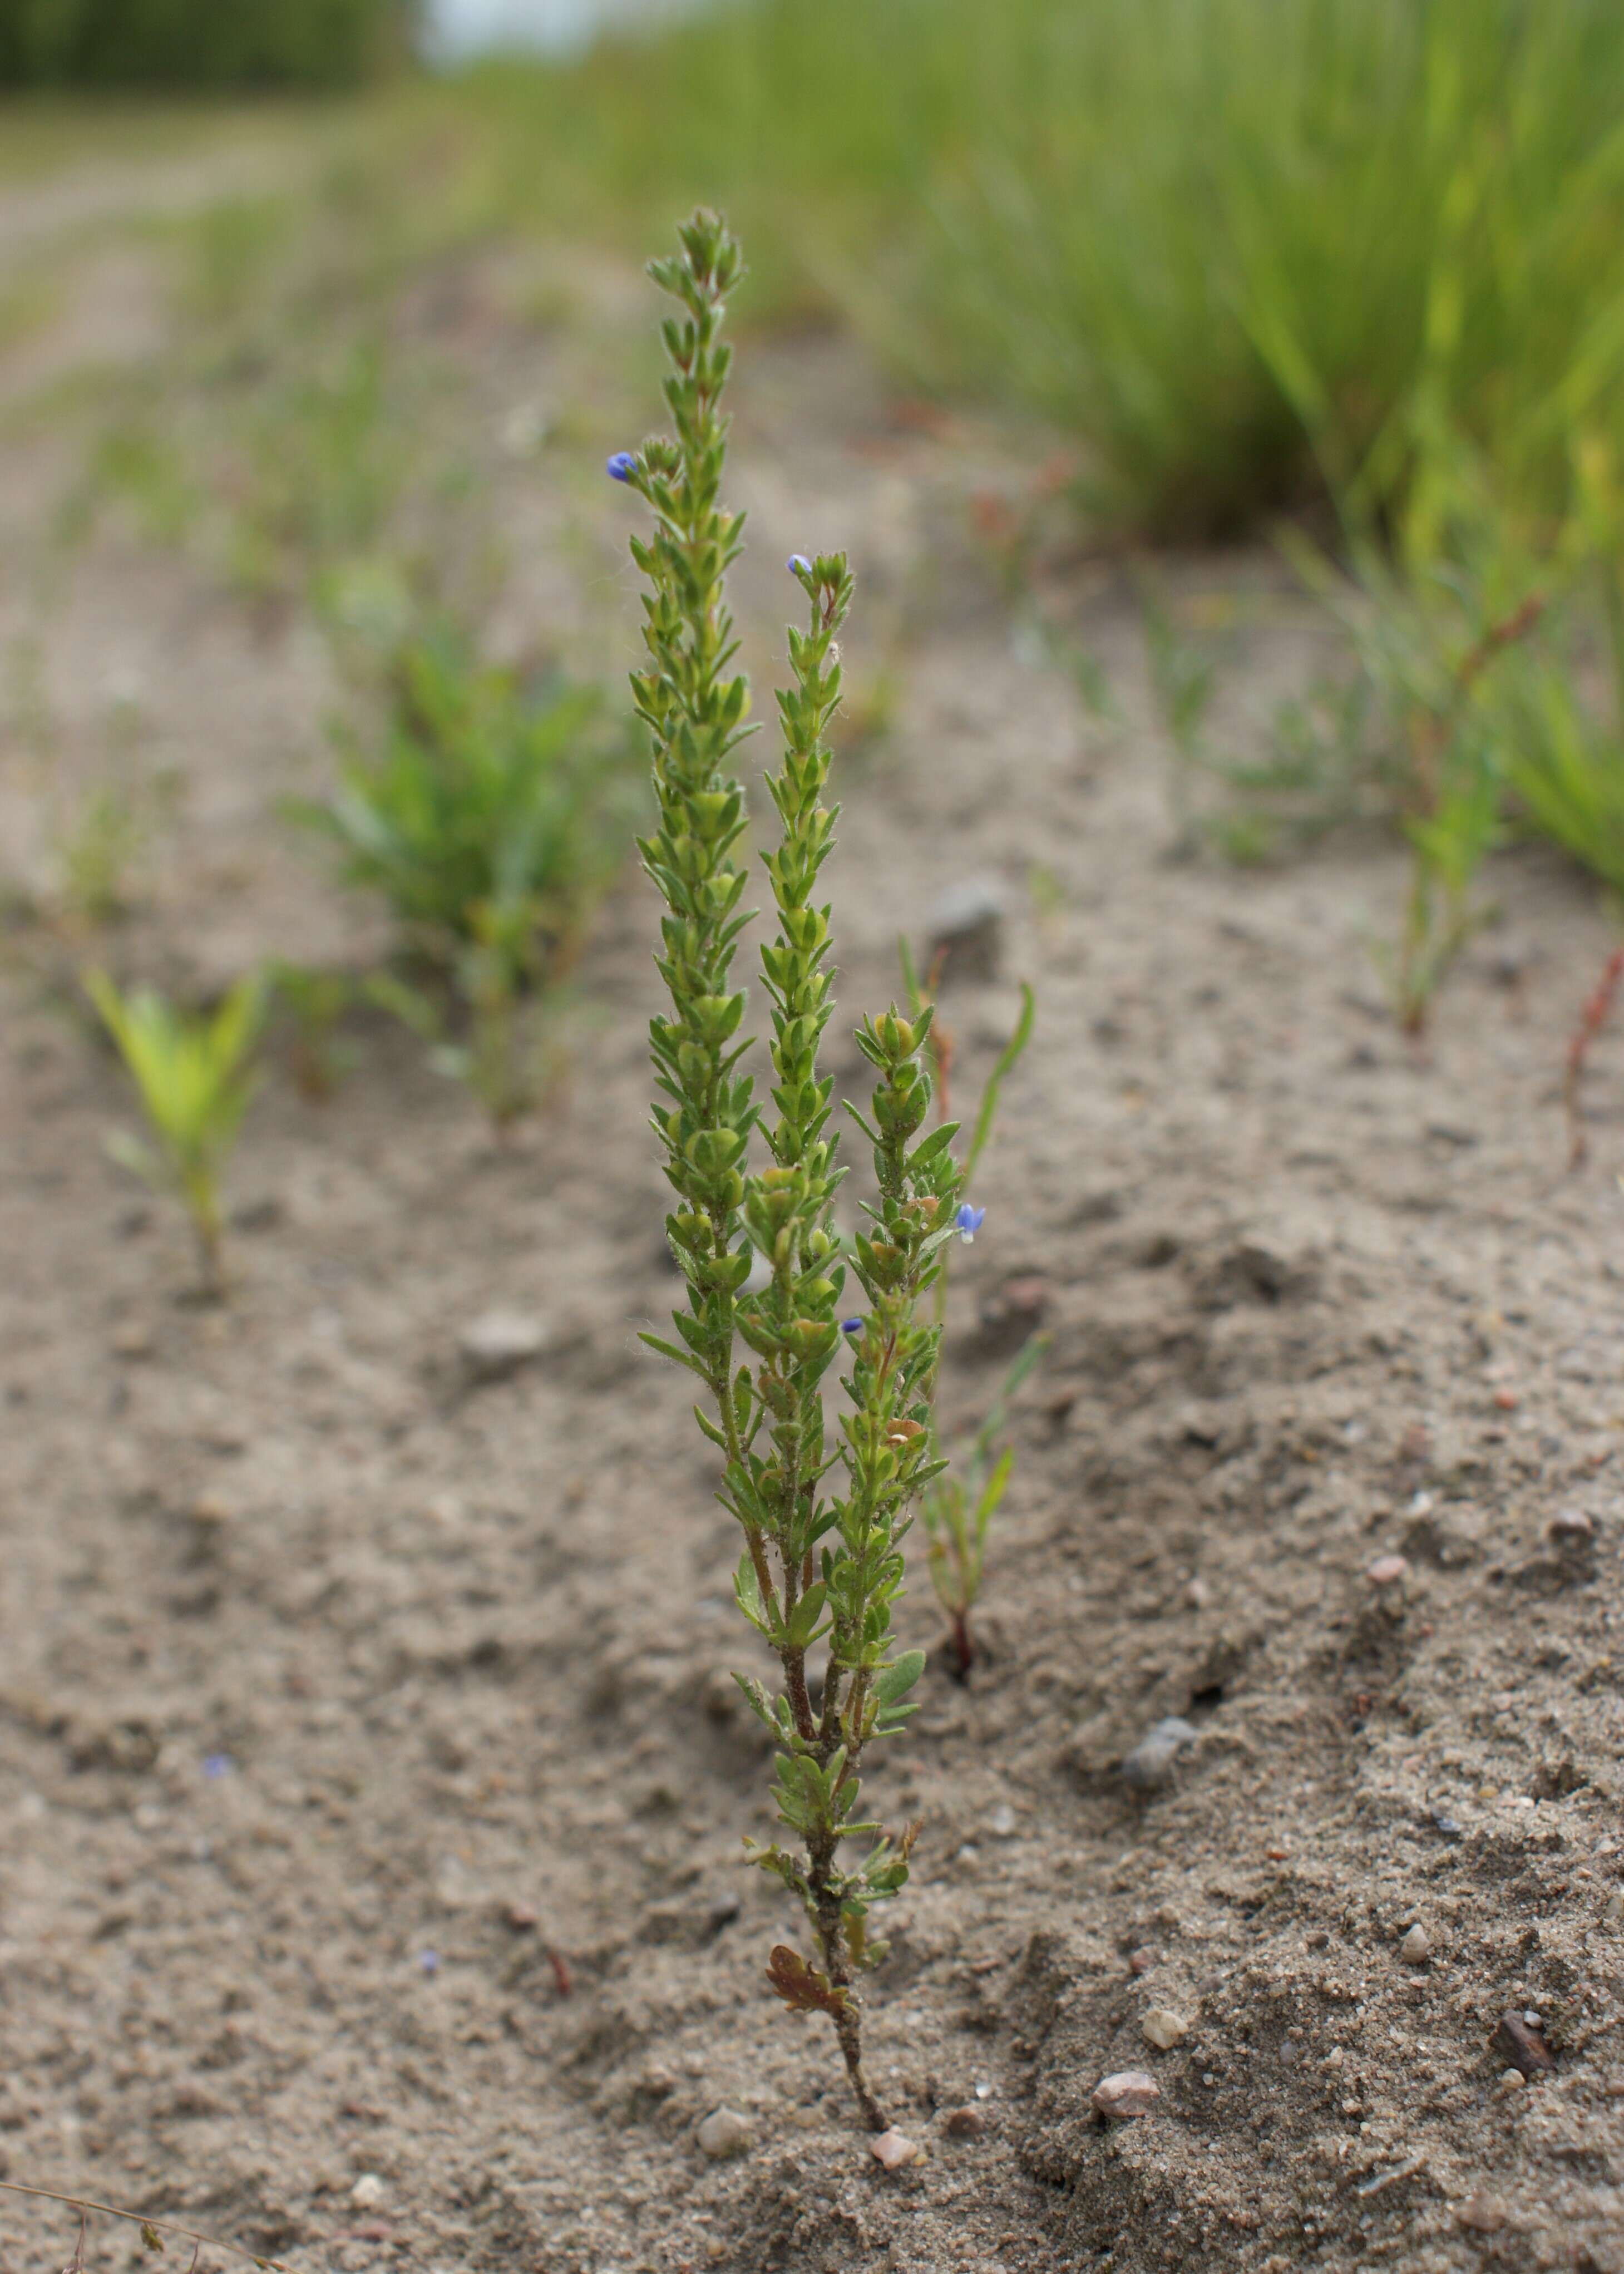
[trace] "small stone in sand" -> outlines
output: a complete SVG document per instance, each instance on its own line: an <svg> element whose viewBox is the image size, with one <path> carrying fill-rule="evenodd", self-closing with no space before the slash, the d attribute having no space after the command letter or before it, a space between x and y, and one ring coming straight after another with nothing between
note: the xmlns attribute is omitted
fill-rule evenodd
<svg viewBox="0 0 1624 2274"><path fill-rule="evenodd" d="M1424 1964L1430 1956L1432 1946L1425 1926L1419 1922L1415 1922L1409 1929L1400 1942L1400 1954L1405 1962L1413 1965Z"/></svg>
<svg viewBox="0 0 1624 2274"><path fill-rule="evenodd" d="M1376 1587L1387 1587L1402 1580L1410 1570L1407 1559L1401 1555L1392 1554L1376 1559L1367 1569L1367 1577Z"/></svg>
<svg viewBox="0 0 1624 2274"><path fill-rule="evenodd" d="M1161 2096L1159 2087L1152 2077L1142 2071L1124 2071L1105 2076L1092 2094L1093 2106L1101 2113L1109 2118L1126 2119L1141 2116L1149 2111Z"/></svg>
<svg viewBox="0 0 1624 2274"><path fill-rule="evenodd" d="M1141 2031L1147 2041L1158 2050L1168 2051L1179 2043L1189 2034L1189 2024L1180 2014L1169 2008L1158 2007L1148 2009L1141 2019Z"/></svg>
<svg viewBox="0 0 1624 2274"><path fill-rule="evenodd" d="M870 2141L871 2153L885 2171L896 2171L914 2160L920 2154L919 2144L891 2127Z"/></svg>
<svg viewBox="0 0 1624 2274"><path fill-rule="evenodd" d="M752 2143L753 2133L748 2120L735 2112L725 2108L716 2110L701 2121L696 2129L697 2142L707 2156L719 2161L741 2154Z"/></svg>
<svg viewBox="0 0 1624 2274"><path fill-rule="evenodd" d="M383 2180L377 2173L365 2172L357 2178L350 2192L350 2201L357 2208L375 2207L384 2200L385 2187Z"/></svg>
<svg viewBox="0 0 1624 2274"><path fill-rule="evenodd" d="M989 980L996 976L1000 961L1004 920L1004 897L997 884L987 878L972 878L951 887L938 898L930 914L928 963L941 963L944 978Z"/></svg>
<svg viewBox="0 0 1624 2274"><path fill-rule="evenodd" d="M1483 2233L1495 2233L1506 2225L1506 2210L1494 2197L1483 2191L1477 2191L1460 2205L1456 2214L1459 2224L1471 2231Z"/></svg>
<svg viewBox="0 0 1624 2274"><path fill-rule="evenodd" d="M1514 2010L1505 2014L1498 2027L1494 2041L1495 2048L1522 2077L1554 2071L1556 2063L1545 2040L1537 2019L1532 2024L1523 2012Z"/></svg>
<svg viewBox="0 0 1624 2274"><path fill-rule="evenodd" d="M461 1330L458 1338L459 1352L467 1374L477 1382L500 1381L541 1355L546 1337L541 1321L515 1311L494 1309L472 1321Z"/></svg>
<svg viewBox="0 0 1624 2274"><path fill-rule="evenodd" d="M948 2136L955 2138L974 2138L984 2133L987 2127L987 2120L981 2110L974 2105L965 2105L950 2111L944 2120L944 2131Z"/></svg>
<svg viewBox="0 0 1624 2274"><path fill-rule="evenodd" d="M1191 1724L1178 1717L1168 1717L1156 1723L1130 1751L1120 1766L1124 1781L1141 1790L1155 1790L1168 1781L1177 1753L1196 1740L1198 1732Z"/></svg>

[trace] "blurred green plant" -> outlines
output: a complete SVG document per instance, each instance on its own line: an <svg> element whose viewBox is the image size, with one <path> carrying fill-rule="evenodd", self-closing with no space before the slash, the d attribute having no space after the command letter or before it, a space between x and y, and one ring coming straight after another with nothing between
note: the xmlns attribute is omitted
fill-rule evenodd
<svg viewBox="0 0 1624 2274"><path fill-rule="evenodd" d="M348 1055L339 1039L340 1027L357 994L356 983L348 972L278 960L268 968L267 983L274 1000L285 1013L289 1026L288 1062L300 1096L312 1103L324 1103L334 1096L348 1068Z"/></svg>
<svg viewBox="0 0 1624 2274"><path fill-rule="evenodd" d="M114 1132L106 1141L111 1156L156 1189L171 1191L183 1201L195 1233L205 1289L214 1296L224 1292L221 1181L255 1086L252 1060L263 1018L265 990L257 975L240 981L211 1013L190 1015L149 987L122 994L104 972L91 971L83 983L135 1085L154 1143L146 1143L125 1132Z"/></svg>
<svg viewBox="0 0 1624 2274"><path fill-rule="evenodd" d="M376 547L402 493L410 451L410 422L391 412L383 344L375 335L351 342L317 369L291 369L264 388L247 416L245 448L233 493L229 555L233 576L245 593L272 600L299 598Z"/></svg>
<svg viewBox="0 0 1624 2274"><path fill-rule="evenodd" d="M343 882L382 898L396 920L406 969L383 975L372 992L432 1044L437 1066L466 1081L501 1128L537 1102L557 1064L555 994L577 955L588 921L620 860L643 770L623 728L607 716L599 689L549 674L533 676L476 662L465 638L444 625L402 645L387 678L387 724L380 753L365 757L351 745L332 795L289 809L332 846Z"/></svg>
<svg viewBox="0 0 1624 2274"><path fill-rule="evenodd" d="M962 1481L944 1460L938 1415L939 1377L933 1374L927 1387L932 1457L942 1467L920 1496L921 1517L929 1540L928 1557L933 1585L951 1623L950 1644L959 1679L966 1679L975 1655L967 1620L983 1584L986 1536L1014 1465L1012 1447L989 1469L987 1449L1002 1430L1008 1402L1029 1374L1047 1344L1046 1336L1031 1336L1008 1376L993 1414L974 1445ZM909 1013L916 1026L925 1025L939 1122L948 1126L955 1050L953 1036L937 1013L937 971L921 977L908 942L902 938L898 949ZM959 1193L966 1202L974 1174L996 1126L1004 1084L1025 1054L1035 1024L1035 994L1028 983L1021 982L1021 1011L981 1089ZM943 1254L935 1290L935 1323L939 1335L945 1324L951 1250ZM967 1239L979 1225L981 1213L972 1209Z"/></svg>
<svg viewBox="0 0 1624 2274"><path fill-rule="evenodd" d="M641 230L654 203L698 192L726 195L758 244L778 304L838 304L916 387L969 388L1031 403L1086 445L1075 487L1090 511L1148 534L1229 534L1320 488L1327 459L1345 473L1365 462L1427 362L1449 417L1494 457L1522 499L1551 501L1563 483L1563 422L1594 415L1623 433L1624 154L1615 92L1624 76L1624 18L1610 0L1282 0L1261 27L1254 0L763 0L705 13L658 36L617 38L568 70L489 72L475 84L513 207L540 194L590 232ZM1397 446L1370 462L1374 501L1391 510L1410 478Z"/></svg>
<svg viewBox="0 0 1624 2274"><path fill-rule="evenodd" d="M978 1431L960 1472L949 1472L938 1478L921 1497L920 1515L928 1538L928 1563L936 1596L950 1621L950 1642L959 1678L966 1679L978 1654L970 1627L970 1615L980 1599L984 1575L986 1543L990 1523L1005 1494L1014 1465L1014 1447L996 1444L1005 1427L1009 1404L1044 1355L1050 1337L1041 1333L1030 1337L1006 1374L992 1409Z"/></svg>
<svg viewBox="0 0 1624 2274"><path fill-rule="evenodd" d="M90 793L56 848L63 899L70 914L94 929L107 926L125 914L130 907L132 872L148 836L148 820L127 792L118 786L105 783Z"/></svg>

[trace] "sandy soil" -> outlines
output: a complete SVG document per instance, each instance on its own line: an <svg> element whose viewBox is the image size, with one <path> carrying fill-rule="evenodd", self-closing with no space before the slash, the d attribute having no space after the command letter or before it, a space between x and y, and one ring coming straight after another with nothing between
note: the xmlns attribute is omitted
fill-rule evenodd
<svg viewBox="0 0 1624 2274"><path fill-rule="evenodd" d="M1059 2274L1059 2269L1624 2270L1624 1876L1618 1758L1624 1050L1604 1046L1591 1085L1594 1167L1570 1179L1555 1092L1560 1040L1611 937L1583 884L1535 851L1497 864L1503 921L1468 959L1421 1058L1384 1021L1364 943L1397 905L1401 856L1372 838L1266 873L1174 862L1133 607L1109 570L1055 576L1042 594L1106 665L1126 723L1092 722L1015 624L969 534L968 493L1020 467L985 435L920 432L838 342L756 343L742 361L736 491L755 518L739 598L759 683L781 641L786 551L847 542L863 576L857 671L900 676L895 733L851 765L833 885L852 1010L892 991L892 937L968 876L997 878L1011 907L1002 976L948 996L967 1084L989 1065L1029 973L1041 1016L985 1173L986 1231L957 1274L947 1411L968 1431L1006 1364L999 1291L1041 1273L1054 1346L1019 1402L1019 1465L992 1557L981 1664L966 1687L933 1663L922 1712L876 1776L879 1804L926 1827L868 2025L879 2086L923 2157L883 2175L845 2104L831 2043L776 2008L761 1970L789 1915L738 1858L765 1822L765 1758L726 1677L752 1654L727 1596L735 1548L681 1385L634 1340L672 1301L643 1102L652 909L629 874L589 953L572 1097L521 1147L501 1151L402 1037L362 1029L354 1073L323 1111L274 1079L251 1119L236 1173L237 1292L223 1311L192 1303L180 1229L107 1163L101 1137L131 1113L117 1068L68 1012L60 943L20 915L10 931L0 1102L0 2175L161 2210L304 2268ZM13 418L0 444L5 637L30 650L53 734L48 766L16 701L2 743L9 842L42 858L28 817L108 766L109 704L139 685L144 757L186 782L145 907L99 952L204 984L267 952L342 953L365 935L271 816L320 762L332 674L309 628L258 620L192 565L106 528L48 591L34 575L66 450ZM515 572L498 630L541 620L630 660L629 504L596 470L654 403L635 280L605 277L576 332L541 336L476 275L464 398L497 479ZM1267 561L1180 563L1184 587L1252 595L1224 730L1240 742L1324 652ZM468 1381L458 1333L495 1306L540 1321L543 1355L500 1382ZM0 2198L0 2266L40 2274L70 2254L69 2215ZM494 438L536 390L572 410L566 438L510 464ZM1196 1732L1156 1789L1124 1781L1123 1757L1164 1715ZM1154 2112L1108 2127L1090 2097L1117 2070L1154 2076ZM1534 2014L1555 2066L1514 2083L1498 2026ZM718 2107L745 2119L744 2152L713 2162L695 2135ZM909 1640L940 1639L923 1574L906 1609ZM134 2238L99 2226L92 2266L132 2263ZM1153 2010L1184 2027L1165 2050L1146 2039Z"/></svg>

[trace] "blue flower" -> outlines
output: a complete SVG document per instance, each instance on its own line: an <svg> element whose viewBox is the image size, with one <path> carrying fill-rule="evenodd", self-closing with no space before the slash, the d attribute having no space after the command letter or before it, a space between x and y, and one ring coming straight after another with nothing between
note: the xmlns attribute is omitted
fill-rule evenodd
<svg viewBox="0 0 1624 2274"><path fill-rule="evenodd" d="M865 1322L861 1317L854 1317L841 1321L841 1331L849 1336L853 1336L861 1332Z"/></svg>
<svg viewBox="0 0 1624 2274"><path fill-rule="evenodd" d="M986 1211L984 1208L978 1209L966 1202L960 1206L956 1214L955 1222L962 1241L966 1245L971 1244L984 1221Z"/></svg>
<svg viewBox="0 0 1624 2274"><path fill-rule="evenodd" d="M205 1757L202 1764L204 1774L210 1779L220 1779L232 1774L235 1766L232 1757L227 1752L214 1752Z"/></svg>
<svg viewBox="0 0 1624 2274"><path fill-rule="evenodd" d="M417 1962L420 1969L425 1975L432 1976L438 1972L440 1962L439 1954L434 1949L425 1949L419 1954Z"/></svg>
<svg viewBox="0 0 1624 2274"><path fill-rule="evenodd" d="M799 576L811 576L812 572L812 564L805 556L796 553L790 557L786 565L790 574Z"/></svg>
<svg viewBox="0 0 1624 2274"><path fill-rule="evenodd" d="M606 463L606 471L612 478L623 483L630 481L638 462L633 453L622 450L611 455Z"/></svg>

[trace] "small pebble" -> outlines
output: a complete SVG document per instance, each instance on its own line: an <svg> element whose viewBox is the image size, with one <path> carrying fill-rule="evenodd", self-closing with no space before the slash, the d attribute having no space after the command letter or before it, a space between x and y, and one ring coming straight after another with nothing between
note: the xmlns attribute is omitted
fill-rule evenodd
<svg viewBox="0 0 1624 2274"><path fill-rule="evenodd" d="M509 1928L517 1933L532 1930L538 1924L539 1916L536 1909L528 1903L515 1902L507 1909L506 1921Z"/></svg>
<svg viewBox="0 0 1624 2274"><path fill-rule="evenodd" d="M1117 2072L1103 2078L1092 2095L1093 2106L1104 2116L1123 2120L1139 2117L1148 2112L1161 2097L1160 2089L1154 2080L1144 2071Z"/></svg>
<svg viewBox="0 0 1624 2274"><path fill-rule="evenodd" d="M357 2208L374 2208L383 2201L386 2191L383 2179L375 2172L364 2172L357 2178L350 2192L350 2201Z"/></svg>
<svg viewBox="0 0 1624 2274"><path fill-rule="evenodd" d="M1154 1968L1159 1962L1160 1954L1152 1946L1143 1946L1130 1953L1128 1961L1131 1973L1136 1977L1141 1977Z"/></svg>
<svg viewBox="0 0 1624 2274"><path fill-rule="evenodd" d="M1367 1569L1367 1577L1376 1587L1385 1587L1403 1580L1410 1569L1408 1560L1402 1555L1393 1554L1378 1558Z"/></svg>
<svg viewBox="0 0 1624 2274"><path fill-rule="evenodd" d="M1170 2008L1157 2007L1147 2010L1141 2019L1141 2031L1147 2041L1158 2050L1168 2051L1179 2043L1189 2034L1190 2024L1179 2014Z"/></svg>
<svg viewBox="0 0 1624 2274"><path fill-rule="evenodd" d="M1188 1607L1198 1610L1205 1608L1210 1604L1212 1598L1211 1589L1206 1581L1198 1577L1190 1581L1185 1590L1185 1600Z"/></svg>
<svg viewBox="0 0 1624 2274"><path fill-rule="evenodd" d="M891 2127L870 2141L870 2150L876 2160L888 2172L898 2170L917 2158L921 2152L919 2144Z"/></svg>
<svg viewBox="0 0 1624 2274"><path fill-rule="evenodd" d="M1505 2225L1507 2214L1499 2201L1485 2192L1477 2191L1459 2206L1456 2216L1461 2225L1475 2233L1493 2233Z"/></svg>
<svg viewBox="0 0 1624 2274"><path fill-rule="evenodd" d="M1190 1723L1177 1717L1168 1717L1156 1723L1131 1750L1120 1765L1123 1780L1137 1788L1147 1791L1157 1789L1169 1781L1177 1752L1195 1741L1199 1733Z"/></svg>
<svg viewBox="0 0 1624 2274"><path fill-rule="evenodd" d="M728 2245L719 2237L712 2235L707 2238L704 2246L706 2256L712 2264L720 2263L728 2255Z"/></svg>
<svg viewBox="0 0 1624 2274"><path fill-rule="evenodd" d="M1505 1386L1495 1389L1492 1395L1492 1403L1497 1409L1503 1412L1515 1411L1520 1403L1519 1393Z"/></svg>
<svg viewBox="0 0 1624 2274"><path fill-rule="evenodd" d="M697 2143L707 2156L718 2160L726 2159L741 2154L750 2146L754 2136L751 2126L745 2118L735 2112L724 2108L716 2110L701 2121L696 2129Z"/></svg>
<svg viewBox="0 0 1624 2274"><path fill-rule="evenodd" d="M1011 1839L1018 1834L1018 1821L1013 1809L1007 1804L1001 1804L994 1809L985 1819L985 1828L992 1836L1003 1840Z"/></svg>
<svg viewBox="0 0 1624 2274"><path fill-rule="evenodd" d="M1432 1946L1425 1926L1418 1921L1409 1928L1400 1942L1400 1954L1406 1962L1417 1966L1425 1962L1430 1956Z"/></svg>
<svg viewBox="0 0 1624 2274"><path fill-rule="evenodd" d="M1531 2022L1525 2013L1515 2010L1504 2014L1495 2034L1495 2047L1522 2077L1554 2071L1556 2063L1544 2039L1537 2015Z"/></svg>
<svg viewBox="0 0 1624 2274"><path fill-rule="evenodd" d="M981 2135L987 2128L987 2120L981 2110L974 2105L965 2105L950 2111L944 2120L944 2131L948 2136L955 2138L974 2138Z"/></svg>
<svg viewBox="0 0 1624 2274"><path fill-rule="evenodd" d="M938 898L930 914L927 967L942 960L944 978L989 980L996 976L1000 960L1004 919L1004 894L996 882L977 877L951 887Z"/></svg>
<svg viewBox="0 0 1624 2274"><path fill-rule="evenodd" d="M462 1328L458 1337L459 1352L468 1374L476 1382L485 1382L501 1380L541 1355L545 1343L545 1331L539 1319L510 1310L493 1309Z"/></svg>
<svg viewBox="0 0 1624 2274"><path fill-rule="evenodd" d="M1521 2069L1512 2067L1503 2071L1500 2080L1500 2088L1502 2092L1514 2092L1522 2090L1526 2081Z"/></svg>
<svg viewBox="0 0 1624 2274"><path fill-rule="evenodd" d="M1595 1526L1592 1519L1584 1510L1568 1509L1556 1512L1547 1525L1547 1537L1557 1547L1579 1547L1594 1539Z"/></svg>

